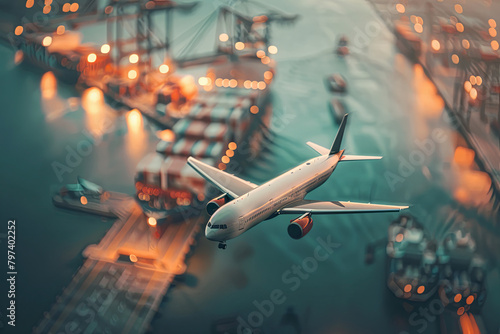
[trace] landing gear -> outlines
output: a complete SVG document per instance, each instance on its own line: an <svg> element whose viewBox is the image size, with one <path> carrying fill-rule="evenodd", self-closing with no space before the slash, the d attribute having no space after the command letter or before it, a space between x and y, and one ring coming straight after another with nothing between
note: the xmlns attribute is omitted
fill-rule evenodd
<svg viewBox="0 0 500 334"><path fill-rule="evenodd" d="M227 248L227 244L225 242L221 242L218 244L218 248L221 249L225 249Z"/></svg>

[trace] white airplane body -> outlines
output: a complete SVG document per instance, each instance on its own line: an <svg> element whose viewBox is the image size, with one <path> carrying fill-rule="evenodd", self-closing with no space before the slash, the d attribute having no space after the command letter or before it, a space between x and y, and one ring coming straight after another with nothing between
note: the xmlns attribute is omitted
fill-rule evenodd
<svg viewBox="0 0 500 334"><path fill-rule="evenodd" d="M322 156L311 159L296 167L259 186L217 169L191 157L188 158L188 164L207 180L224 193L207 204L207 210L211 216L206 226L205 233L207 239L219 242L219 248L225 248L227 240L234 238L260 223L281 214L302 214L297 219L291 220L288 230L289 235L295 239L299 239L307 234L312 227L312 214L336 214L382 212L392 212L407 208L409 206L400 206L334 201L313 201L304 199L307 193L322 185L331 175L340 161L378 160L382 157L366 156L344 155L344 150L339 150L347 120L347 115L345 115L331 149L309 142L307 143Z"/></svg>

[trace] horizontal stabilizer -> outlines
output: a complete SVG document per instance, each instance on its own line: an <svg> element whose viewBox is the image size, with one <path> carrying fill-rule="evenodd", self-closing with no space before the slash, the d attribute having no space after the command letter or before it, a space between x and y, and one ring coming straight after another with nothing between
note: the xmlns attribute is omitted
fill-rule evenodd
<svg viewBox="0 0 500 334"><path fill-rule="evenodd" d="M382 156L373 156L355 155L343 155L340 160L341 161L354 161L373 160L378 160L382 159Z"/></svg>
<svg viewBox="0 0 500 334"><path fill-rule="evenodd" d="M315 143L309 141L307 144L309 146L321 155L328 155L330 151L330 150L322 146Z"/></svg>

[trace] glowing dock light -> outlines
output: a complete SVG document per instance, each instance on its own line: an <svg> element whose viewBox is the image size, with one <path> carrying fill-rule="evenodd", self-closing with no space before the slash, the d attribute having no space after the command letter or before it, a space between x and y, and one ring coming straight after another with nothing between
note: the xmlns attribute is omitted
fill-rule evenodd
<svg viewBox="0 0 500 334"><path fill-rule="evenodd" d="M42 41L42 45L46 47L50 46L52 43L52 37L50 36L45 36Z"/></svg>
<svg viewBox="0 0 500 334"><path fill-rule="evenodd" d="M202 86L204 86L208 84L209 83L209 79L206 77L201 77L198 79L198 83Z"/></svg>
<svg viewBox="0 0 500 334"><path fill-rule="evenodd" d="M260 81L259 83L258 81L258 89L263 90L266 88L266 83L264 81Z"/></svg>
<svg viewBox="0 0 500 334"><path fill-rule="evenodd" d="M494 40L492 41L491 42L491 46L494 51L498 50L499 49L499 45L498 41Z"/></svg>
<svg viewBox="0 0 500 334"><path fill-rule="evenodd" d="M88 202L87 198L85 196L81 196L80 199L80 201L82 205L86 205Z"/></svg>
<svg viewBox="0 0 500 334"><path fill-rule="evenodd" d="M97 104L103 103L104 101L104 97L103 93L99 88L95 87L90 87L84 91L83 96L82 94L82 99L86 102Z"/></svg>
<svg viewBox="0 0 500 334"><path fill-rule="evenodd" d="M470 94L470 97L474 100L476 99L478 94L476 89L474 88L472 88L469 94Z"/></svg>
<svg viewBox="0 0 500 334"><path fill-rule="evenodd" d="M230 162L230 158L228 156L224 155L221 159L222 162L226 164Z"/></svg>
<svg viewBox="0 0 500 334"><path fill-rule="evenodd" d="M268 48L268 52L271 54L277 54L278 50L278 48L276 46L272 45L271 44Z"/></svg>
<svg viewBox="0 0 500 334"><path fill-rule="evenodd" d="M270 71L266 71L264 74L264 78L267 80L271 80L273 77L273 73Z"/></svg>
<svg viewBox="0 0 500 334"><path fill-rule="evenodd" d="M259 58L262 58L266 56L265 51L261 50L259 50L256 52L256 56Z"/></svg>
<svg viewBox="0 0 500 334"><path fill-rule="evenodd" d="M139 56L136 54L131 54L129 57L129 62L133 64L137 63L139 60Z"/></svg>
<svg viewBox="0 0 500 334"><path fill-rule="evenodd" d="M163 64L159 66L159 72L165 74L169 72L169 66L165 64Z"/></svg>
<svg viewBox="0 0 500 334"><path fill-rule="evenodd" d="M242 42L236 42L235 45L235 49L238 50L243 50L245 46L246 45Z"/></svg>
<svg viewBox="0 0 500 334"><path fill-rule="evenodd" d="M431 46L434 51L439 51L440 49L440 42L438 40L434 39L433 41L432 39Z"/></svg>
<svg viewBox="0 0 500 334"><path fill-rule="evenodd" d="M69 12L70 10L70 5L71 7L70 3L64 3L64 5L62 7L62 11L65 12Z"/></svg>
<svg viewBox="0 0 500 334"><path fill-rule="evenodd" d="M422 285L418 287L417 292L418 294L422 294L425 290L425 287Z"/></svg>
<svg viewBox="0 0 500 334"><path fill-rule="evenodd" d="M402 4L398 3L397 5L396 3L396 11L401 14L405 13L405 6Z"/></svg>
<svg viewBox="0 0 500 334"><path fill-rule="evenodd" d="M94 53L90 53L87 57L87 61L90 63L94 63L97 59L97 55Z"/></svg>
<svg viewBox="0 0 500 334"><path fill-rule="evenodd" d="M497 32L495 28L489 28L489 33L491 37L495 37L497 36Z"/></svg>
<svg viewBox="0 0 500 334"><path fill-rule="evenodd" d="M414 30L418 33L422 33L423 32L423 28L422 24L418 23L417 22L414 26Z"/></svg>
<svg viewBox="0 0 500 334"><path fill-rule="evenodd" d="M223 80L222 78L218 78L215 80L215 84L217 87L221 87L222 85Z"/></svg>
<svg viewBox="0 0 500 334"><path fill-rule="evenodd" d="M453 63L456 64L458 64L460 60L458 55L454 54L453 54L451 58Z"/></svg>
<svg viewBox="0 0 500 334"><path fill-rule="evenodd" d="M234 155L234 151L230 150L229 148L227 151L226 149L226 155L229 157L233 157Z"/></svg>
<svg viewBox="0 0 500 334"><path fill-rule="evenodd" d="M221 42L225 42L228 41L229 37L228 34L224 33L223 33L219 35L219 39Z"/></svg>
<svg viewBox="0 0 500 334"><path fill-rule="evenodd" d="M464 307L460 307L459 309L458 307L457 314L457 315L461 315L460 316L464 314L465 310Z"/></svg>
<svg viewBox="0 0 500 334"><path fill-rule="evenodd" d="M469 81L465 81L464 86L465 91L468 93L471 91L472 87L472 83Z"/></svg>
<svg viewBox="0 0 500 334"><path fill-rule="evenodd" d="M137 256L133 254L130 254L129 257L130 261L133 263L137 262L138 260Z"/></svg>
<svg viewBox="0 0 500 334"><path fill-rule="evenodd" d="M409 292L412 290L412 286L411 284L407 284L406 286L405 284L404 291L404 292L408 293Z"/></svg>
<svg viewBox="0 0 500 334"><path fill-rule="evenodd" d="M462 45L464 49L469 49L470 47L470 43L467 39L463 39L462 41Z"/></svg>
<svg viewBox="0 0 500 334"><path fill-rule="evenodd" d="M478 86L482 85L482 77L480 76L476 76L476 83Z"/></svg>
<svg viewBox="0 0 500 334"><path fill-rule="evenodd" d="M456 30L459 32L463 32L464 30L464 25L461 23L456 23Z"/></svg>
<svg viewBox="0 0 500 334"><path fill-rule="evenodd" d="M405 236L401 233L400 233L396 236L395 240L396 242L400 242L403 241L404 237Z"/></svg>
<svg viewBox="0 0 500 334"><path fill-rule="evenodd" d="M489 18L488 23L491 28L496 28L497 25L495 20L494 19L490 19Z"/></svg>
<svg viewBox="0 0 500 334"><path fill-rule="evenodd" d="M110 52L110 45L108 44L103 44L101 47L101 53L106 54Z"/></svg>
<svg viewBox="0 0 500 334"><path fill-rule="evenodd" d="M34 4L34 0L27 0L26 3L26 8L32 8Z"/></svg>
<svg viewBox="0 0 500 334"><path fill-rule="evenodd" d="M225 170L226 168L226 164L222 163L220 163L219 162L218 167L220 170Z"/></svg>
<svg viewBox="0 0 500 334"><path fill-rule="evenodd" d="M466 302L468 305L472 304L474 300L474 296L472 295L471 295L467 297Z"/></svg>
<svg viewBox="0 0 500 334"><path fill-rule="evenodd" d="M24 29L23 26L17 26L14 31L15 35L20 35L22 34Z"/></svg>
<svg viewBox="0 0 500 334"><path fill-rule="evenodd" d="M46 14L50 13L51 9L51 6L44 6L42 11L44 15L45 14Z"/></svg>
<svg viewBox="0 0 500 334"><path fill-rule="evenodd" d="M476 83L476 77L471 75L469 79L470 83L473 85L477 84Z"/></svg>
<svg viewBox="0 0 500 334"><path fill-rule="evenodd" d="M262 58L261 61L263 64L269 64L271 60L270 57L266 56Z"/></svg>
<svg viewBox="0 0 500 334"><path fill-rule="evenodd" d="M456 4L454 7L455 11L459 14L463 13L463 9L461 5L460 4Z"/></svg>
<svg viewBox="0 0 500 334"><path fill-rule="evenodd" d="M233 79L229 80L229 86L230 88L234 88L237 87L237 81L236 79Z"/></svg>
<svg viewBox="0 0 500 334"><path fill-rule="evenodd" d="M132 80L137 78L137 71L132 69L132 71L131 69L128 73L128 78Z"/></svg>
<svg viewBox="0 0 500 334"><path fill-rule="evenodd" d="M237 144L235 142L231 142L228 144L228 148L231 150L235 151L237 148Z"/></svg>
<svg viewBox="0 0 500 334"><path fill-rule="evenodd" d="M258 106L254 105L250 107L250 111L252 114L256 114L260 111L259 110Z"/></svg>
<svg viewBox="0 0 500 334"><path fill-rule="evenodd" d="M462 297L463 296L459 293L460 294L456 294L454 298L454 302L456 303L459 303L461 301Z"/></svg>
<svg viewBox="0 0 500 334"><path fill-rule="evenodd" d="M77 3L72 3L70 6L70 11L72 12L76 12L79 8L79 4Z"/></svg>
<svg viewBox="0 0 500 334"><path fill-rule="evenodd" d="M153 217L149 217L147 223L148 221L148 225L152 227L156 226L157 224L157 220Z"/></svg>
<svg viewBox="0 0 500 334"><path fill-rule="evenodd" d="M112 13L113 12L113 8L112 6L108 6L106 7L105 8L105 14L109 14L108 15Z"/></svg>
<svg viewBox="0 0 500 334"><path fill-rule="evenodd" d="M244 88L249 89L251 88L252 84L253 83L249 80L245 80L244 83ZM216 83L217 85L217 82Z"/></svg>
<svg viewBox="0 0 500 334"><path fill-rule="evenodd" d="M56 33L59 35L61 35L65 33L65 26L63 25L59 25L57 28Z"/></svg>

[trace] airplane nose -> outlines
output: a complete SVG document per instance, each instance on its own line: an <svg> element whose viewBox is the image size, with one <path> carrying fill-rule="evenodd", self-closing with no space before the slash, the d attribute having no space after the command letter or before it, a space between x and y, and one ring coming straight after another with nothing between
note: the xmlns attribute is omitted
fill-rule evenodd
<svg viewBox="0 0 500 334"><path fill-rule="evenodd" d="M205 230L205 235L208 240L210 240L214 241L214 231L210 228L209 228L207 223Z"/></svg>

